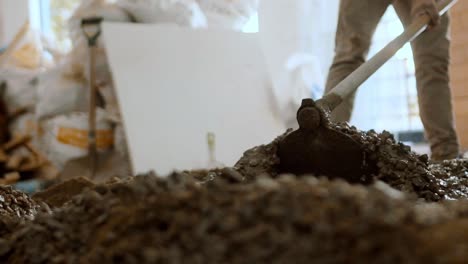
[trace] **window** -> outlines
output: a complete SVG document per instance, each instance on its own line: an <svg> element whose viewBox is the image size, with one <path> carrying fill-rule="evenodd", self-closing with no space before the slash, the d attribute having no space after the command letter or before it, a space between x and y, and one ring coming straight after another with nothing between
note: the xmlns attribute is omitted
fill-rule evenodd
<svg viewBox="0 0 468 264"><path fill-rule="evenodd" d="M363 130L375 129L376 131L389 130L392 132L413 131L419 131L423 130L422 122L419 117L419 110L417 100L415 73L415 67L413 62L411 46L407 44L400 51L363 85L358 89L353 116L351 123ZM403 27L396 13L393 8L389 8L383 17L375 33L372 46L369 55L372 56L397 36L403 32Z"/></svg>
<svg viewBox="0 0 468 264"><path fill-rule="evenodd" d="M73 11L77 7L81 0L29 0L30 8L30 12L31 22L34 27L40 29L43 34L55 43L60 50L64 52L68 51L71 47L71 43L69 39L67 22Z"/></svg>
<svg viewBox="0 0 468 264"><path fill-rule="evenodd" d="M246 33L255 33L259 31L259 19L258 14L254 14L245 25L242 31Z"/></svg>

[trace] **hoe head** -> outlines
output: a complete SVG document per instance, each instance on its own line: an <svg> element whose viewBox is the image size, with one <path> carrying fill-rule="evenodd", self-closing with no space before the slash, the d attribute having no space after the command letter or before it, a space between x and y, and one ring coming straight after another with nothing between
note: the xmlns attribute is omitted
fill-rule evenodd
<svg viewBox="0 0 468 264"><path fill-rule="evenodd" d="M300 128L290 133L279 143L278 150L278 156L280 159L280 172L285 173L293 173L298 175L305 174L313 174L319 176L326 176L330 178L343 178L350 182L363 182L369 174L369 168L365 153L361 145L350 136L329 127L328 117L323 109L311 99L304 99L297 113L297 118Z"/></svg>

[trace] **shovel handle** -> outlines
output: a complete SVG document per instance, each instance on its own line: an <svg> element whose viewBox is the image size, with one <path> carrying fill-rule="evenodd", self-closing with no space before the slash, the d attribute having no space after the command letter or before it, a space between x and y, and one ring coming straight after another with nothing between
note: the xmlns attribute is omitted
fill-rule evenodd
<svg viewBox="0 0 468 264"><path fill-rule="evenodd" d="M343 80L336 86L322 99L322 103L325 103L326 107L331 111L335 108L348 96L352 93L364 82L401 49L406 43L412 41L422 33L427 27L431 19L428 15L421 15L414 20L405 30L404 32L388 44L380 51ZM437 7L441 16L450 9L458 0L443 0L438 3Z"/></svg>
<svg viewBox="0 0 468 264"><path fill-rule="evenodd" d="M90 94L89 103L89 116L88 149L90 162L91 178L94 178L97 170L97 156L96 133L96 113L97 91L95 71L96 57L95 51L96 47L97 41L101 33L100 25L103 19L100 17L90 17L92 18L83 19L81 25L82 29L88 40L88 45L90 49L90 65L89 90ZM93 30L86 30L88 29L95 29Z"/></svg>

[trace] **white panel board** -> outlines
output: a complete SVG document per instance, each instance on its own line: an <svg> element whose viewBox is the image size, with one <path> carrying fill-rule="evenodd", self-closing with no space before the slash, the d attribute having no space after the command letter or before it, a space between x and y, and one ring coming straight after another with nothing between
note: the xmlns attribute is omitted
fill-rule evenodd
<svg viewBox="0 0 468 264"><path fill-rule="evenodd" d="M163 176L175 170L206 168L208 160L207 133L212 131L216 136L216 152L217 160L231 167L239 159L244 151L256 145L267 143L283 132L285 128L279 118L275 115L271 91L271 82L256 35L218 30L195 30L169 25L147 25L108 23L103 25L103 34L122 112L134 173L153 171Z"/></svg>

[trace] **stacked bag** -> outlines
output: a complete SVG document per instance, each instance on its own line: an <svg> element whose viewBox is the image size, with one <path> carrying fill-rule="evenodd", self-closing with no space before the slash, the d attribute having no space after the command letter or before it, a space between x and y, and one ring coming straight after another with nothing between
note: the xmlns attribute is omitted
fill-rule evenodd
<svg viewBox="0 0 468 264"><path fill-rule="evenodd" d="M48 62L47 67L36 67L32 70L16 70L13 74L10 69L0 69L0 76L8 76L10 85L3 98L14 108L27 107L31 110L15 123L12 129L34 134L34 143L60 171L69 160L87 155L88 136L89 69L89 50L87 40L81 28L82 19L95 16L102 17L104 21L161 24L174 24L185 27L196 28L214 27L235 30L240 30L257 8L258 0L120 0L111 2L103 0L83 0L75 10L69 20L68 25L72 46L71 51L52 64ZM96 136L98 151L103 152L114 151L126 157L127 153L124 131L111 75L107 60L102 37L97 42L95 73L98 89L102 102L97 111L97 132ZM32 49L27 46L21 46L23 51ZM19 54L17 58L22 58Z"/></svg>

